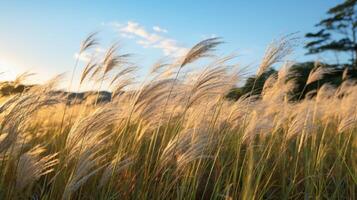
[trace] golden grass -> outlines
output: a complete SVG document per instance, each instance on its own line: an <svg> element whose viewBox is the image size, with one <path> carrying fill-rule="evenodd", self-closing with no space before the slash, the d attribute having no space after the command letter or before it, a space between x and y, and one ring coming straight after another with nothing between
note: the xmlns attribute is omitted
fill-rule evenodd
<svg viewBox="0 0 357 200"><path fill-rule="evenodd" d="M176 61L162 60L155 64L151 73L131 90L127 89L133 81L134 67L125 54L117 54L117 46L112 46L102 60L93 60L85 67L80 82L84 83L88 77L94 77L94 88L100 88L109 82L115 93L111 102L104 104L97 103L98 98L90 104L67 105L65 97L52 93L57 83L61 81L60 77L2 101L0 108L1 129L0 142L0 199L232 199L357 199L357 154L356 119L357 86L347 80L337 89L327 85L318 90L316 97L292 103L289 95L295 84L289 79L295 75L289 71L291 65L285 63L278 75L267 79L262 96L246 96L233 103L224 98L228 91L243 77L235 64L231 64L233 56L221 57L212 56L213 50L222 42L215 38L201 42ZM260 73L277 61L281 61L290 50L289 44L284 39L283 44L270 47L262 62ZM185 69L193 66L198 59L209 56L209 64L187 74ZM98 44L92 33L82 44L81 53ZM316 82L322 74L316 69L320 75L311 75Z"/></svg>

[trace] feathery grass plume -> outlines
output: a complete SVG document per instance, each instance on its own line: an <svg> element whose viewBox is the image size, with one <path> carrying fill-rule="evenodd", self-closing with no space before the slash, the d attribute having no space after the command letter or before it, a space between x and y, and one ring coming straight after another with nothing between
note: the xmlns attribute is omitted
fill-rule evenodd
<svg viewBox="0 0 357 200"><path fill-rule="evenodd" d="M110 105L105 107L96 109L94 112L87 116L78 120L73 126L68 134L67 139L66 146L68 149L72 149L75 147L81 147L78 143L80 141L87 140L92 137L93 134L97 134L98 132L102 132L106 130L110 126L116 122L119 118L120 110ZM76 151L79 149L75 149L75 153Z"/></svg>
<svg viewBox="0 0 357 200"><path fill-rule="evenodd" d="M151 79L155 80L171 78L175 74L175 70L177 74L179 72L174 68L177 66L179 66L179 62L177 60L176 63L172 63L172 61L170 58L166 57L164 57L155 62L151 68L150 75L152 75L154 77Z"/></svg>
<svg viewBox="0 0 357 200"><path fill-rule="evenodd" d="M125 67L118 72L116 74L111 81L109 85L110 86L112 86L116 81L120 80L120 78L124 77L129 75L137 70L137 67L135 66L127 66Z"/></svg>
<svg viewBox="0 0 357 200"><path fill-rule="evenodd" d="M316 96L317 92L317 91L318 90L314 89L310 91L305 94L305 98L308 99L312 99Z"/></svg>
<svg viewBox="0 0 357 200"><path fill-rule="evenodd" d="M126 169L133 164L135 160L134 157L131 157L125 158L121 156L116 156L111 162L104 170L99 182L99 187L103 187L104 185L108 183L109 180L115 178L117 174Z"/></svg>
<svg viewBox="0 0 357 200"><path fill-rule="evenodd" d="M134 100L132 105L133 107L133 113L132 117L135 119L141 120L151 124L154 129L156 124L165 117L165 113L166 114L172 110L166 108L171 108L183 103L180 99L183 92L182 85L180 84L174 84L177 82L173 79L164 79L162 80L158 80L150 83L146 85L139 91ZM171 99L168 103L167 99L170 95ZM167 105L164 107L167 109L164 109L163 105Z"/></svg>
<svg viewBox="0 0 357 200"><path fill-rule="evenodd" d="M103 140L92 141L90 142L95 143L89 147L87 146L81 151L79 155L75 155L79 158L76 166L72 175L66 184L63 194L63 198L67 199L68 198L84 184L88 181L87 180L93 176L106 166L107 164L104 163L105 159L105 154L101 156L101 145L105 145L108 140Z"/></svg>
<svg viewBox="0 0 357 200"><path fill-rule="evenodd" d="M272 74L268 77L264 83L262 91L263 96L265 94L267 90L273 87L274 87L275 84L278 79L278 74L274 73L275 74Z"/></svg>
<svg viewBox="0 0 357 200"><path fill-rule="evenodd" d="M336 90L335 87L330 84L326 83L320 87L317 93L316 97L316 101L319 102L323 102L324 100L328 100L334 97L335 97Z"/></svg>
<svg viewBox="0 0 357 200"><path fill-rule="evenodd" d="M258 69L257 76L258 77L259 77L269 68L275 63L283 61L283 59L287 56L292 53L294 46L293 42L296 41L296 38L291 38L292 34L290 34L278 40L273 41L268 47L266 50L263 58Z"/></svg>
<svg viewBox="0 0 357 200"><path fill-rule="evenodd" d="M228 75L228 70L226 66L222 65L217 66L210 66L206 68L203 72L199 74L189 91L189 95L187 98L187 108L191 107L194 103L199 101L201 99L206 97L208 98L216 96L224 95L228 93L228 90L232 88L236 82L238 74ZM224 63L219 63L222 64Z"/></svg>
<svg viewBox="0 0 357 200"><path fill-rule="evenodd" d="M265 89L264 93L262 93L262 99L264 102L268 102L272 103L272 102L276 103L280 103L285 102L290 100L290 94L294 89L296 86L296 84L294 80L289 80L291 81L285 82L276 81L275 83L272 87L268 88Z"/></svg>
<svg viewBox="0 0 357 200"><path fill-rule="evenodd" d="M351 130L356 127L356 124L357 120L356 115L354 112L349 112L349 114L343 116L343 117L339 123L337 128L337 132L340 133L345 132L349 130Z"/></svg>
<svg viewBox="0 0 357 200"><path fill-rule="evenodd" d="M150 73L151 74L159 73L159 71L168 67L172 65L170 59L167 57L163 57L165 58L162 58L156 61L151 68Z"/></svg>
<svg viewBox="0 0 357 200"><path fill-rule="evenodd" d="M104 70L103 66L99 65L97 65L93 70L93 71L89 79L92 81L97 81L102 80L100 79L104 77L103 76L101 72L103 72L103 68Z"/></svg>
<svg viewBox="0 0 357 200"><path fill-rule="evenodd" d="M6 131L6 132L1 134L2 140L0 142L0 153L4 152L5 151L11 147L16 142L19 132L17 130L19 126L19 122L11 124L9 127Z"/></svg>
<svg viewBox="0 0 357 200"><path fill-rule="evenodd" d="M166 146L163 151L160 157L160 165L164 166L170 163L176 159L178 155L182 154L187 149L190 147L190 144L193 139L193 130L190 130L186 131L184 133L178 134L172 138L171 139Z"/></svg>
<svg viewBox="0 0 357 200"><path fill-rule="evenodd" d="M119 48L118 43L114 43L107 51L104 56L102 66L103 64L103 73L104 75L108 73L114 69L115 67L123 65L128 63L128 58L132 55L130 54L125 54L119 55L117 54L118 48Z"/></svg>
<svg viewBox="0 0 357 200"><path fill-rule="evenodd" d="M222 41L220 41L220 38L216 37L214 38L212 38L204 40L200 42L190 49L184 57L183 57L181 65L180 63L180 68L184 67L186 65L195 61L200 58L205 57L211 56L210 53L215 50L215 46L216 47L220 44L222 44Z"/></svg>
<svg viewBox="0 0 357 200"><path fill-rule="evenodd" d="M84 51L89 50L89 49L94 47L99 44L99 43L96 37L98 33L99 32L94 32L90 34L86 37L86 39L81 42L80 46L79 55L81 55Z"/></svg>
<svg viewBox="0 0 357 200"><path fill-rule="evenodd" d="M121 79L115 83L115 84L112 94L112 98L117 97L117 96L122 94L124 88L129 86L129 85L133 84L133 79L131 78L124 78L126 79Z"/></svg>
<svg viewBox="0 0 357 200"><path fill-rule="evenodd" d="M286 61L283 65L278 72L278 80L281 82L285 82L287 81L291 78L296 76L292 70L291 72L291 67L296 63L291 61Z"/></svg>
<svg viewBox="0 0 357 200"><path fill-rule="evenodd" d="M25 81L30 77L35 75L37 74L33 73L26 71L28 72L25 72L17 76L13 82L14 85L17 86L21 84Z"/></svg>
<svg viewBox="0 0 357 200"><path fill-rule="evenodd" d="M16 190L21 193L25 188L33 183L37 180L42 176L47 174L53 171L54 166L58 164L59 160L56 158L58 154L53 154L42 157L42 154L47 150L40 146L35 146L30 150L20 156L17 167L16 172Z"/></svg>
<svg viewBox="0 0 357 200"><path fill-rule="evenodd" d="M63 196L64 198L68 198L72 193L76 191L93 176L108 165L107 156L109 150L108 148L112 146L111 135L108 131L107 128L117 121L118 111L116 108L110 107L104 107L96 110L93 114L78 121L73 127L68 135L66 143L66 148L69 150L68 161L74 160L76 163L73 173L66 184Z"/></svg>
<svg viewBox="0 0 357 200"><path fill-rule="evenodd" d="M357 82L352 80L347 80L343 82L342 83L338 88L337 88L335 96L338 97L342 97L346 95L350 95L353 92L354 86Z"/></svg>
<svg viewBox="0 0 357 200"><path fill-rule="evenodd" d="M311 83L321 79L325 75L331 73L335 71L333 68L324 67L321 63L317 62L315 62L315 66L314 68L309 74L306 84L307 85Z"/></svg>
<svg viewBox="0 0 357 200"><path fill-rule="evenodd" d="M85 40L81 42L79 52L76 57L77 57L72 71L70 81L68 86L68 90L70 90L75 76L76 70L78 66L79 61L83 53L87 50L98 45L98 42L96 38L97 33L95 32L90 34L89 34ZM63 117L64 119L65 115L67 107L65 107L65 111L64 112Z"/></svg>
<svg viewBox="0 0 357 200"><path fill-rule="evenodd" d="M7 136L1 141L0 146L0 153L7 149L15 142L18 135L27 127L31 125L32 115L42 108L50 106L57 104L63 100L60 97L51 93L52 89L56 84L58 78L57 76L54 80L48 81L48 83L44 85L34 87L20 95L15 96L3 104L0 108L0 114L2 115L1 128L1 133L7 133Z"/></svg>
<svg viewBox="0 0 357 200"><path fill-rule="evenodd" d="M82 84L89 74L97 67L98 67L98 64L95 62L94 61L92 57L91 60L88 62L87 63L81 75L80 82L80 84Z"/></svg>
<svg viewBox="0 0 357 200"><path fill-rule="evenodd" d="M267 134L272 132L275 126L275 124L270 120L275 118L274 117L273 115L266 115L259 113L255 110L250 115L248 125L245 129L244 134L242 139L244 142L248 142L248 143L252 141L256 135L267 135Z"/></svg>
<svg viewBox="0 0 357 200"><path fill-rule="evenodd" d="M349 72L348 67L346 67L343 72L342 77L342 79L343 81L348 79L349 77L348 72L348 70Z"/></svg>
<svg viewBox="0 0 357 200"><path fill-rule="evenodd" d="M302 134L310 132L314 129L313 118L313 109L312 111L313 106L308 102L306 101L298 105L297 107L291 115L292 120L290 124L289 125L287 133L287 139L289 139L299 134Z"/></svg>
<svg viewBox="0 0 357 200"><path fill-rule="evenodd" d="M188 129L177 135L170 140L164 149L160 157L161 170L165 168L169 164L177 164L177 170L179 171L183 169L185 165L195 160L206 157L209 157L206 150L209 146L213 147L214 142L210 138L203 130Z"/></svg>
<svg viewBox="0 0 357 200"><path fill-rule="evenodd" d="M197 133L196 131L191 139L189 147L189 148L185 149L182 153L178 154L176 158L176 164L177 162L176 171L178 173L183 172L186 166L192 162L201 159L208 158L212 158L210 151L214 149L215 143L211 137L207 134L203 133ZM217 141L216 138L215 141Z"/></svg>
<svg viewBox="0 0 357 200"><path fill-rule="evenodd" d="M257 103L259 98L258 95L250 95L249 93L247 94L246 94L241 97L230 107L227 109L230 111L229 118L229 123L233 125L232 126L233 129L238 127L238 126L242 125L244 117L248 115L254 107L256 103Z"/></svg>

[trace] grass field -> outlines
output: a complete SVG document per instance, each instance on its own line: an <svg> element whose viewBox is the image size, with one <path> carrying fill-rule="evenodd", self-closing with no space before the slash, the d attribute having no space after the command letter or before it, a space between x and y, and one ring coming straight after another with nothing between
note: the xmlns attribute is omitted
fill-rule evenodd
<svg viewBox="0 0 357 200"><path fill-rule="evenodd" d="M135 68L128 54L118 54L116 44L109 48L103 58L93 59L84 67L80 81L81 85L90 84L99 90L109 85L113 92L111 103L100 103L95 100L90 104L67 105L65 98L52 92L62 80L60 75L42 85L36 86L24 92L3 100L0 109L1 117L0 154L0 199L213 199L357 199L357 85L347 79L338 89L326 84L313 97L294 102L289 100L294 84L294 74L289 71L289 64L280 62L292 51L291 41L286 38L275 42L269 47L259 67L258 76L277 62L283 65L278 74L272 76L266 81L262 96L245 96L236 101L229 101L224 97L234 85L244 77L244 71L231 62L234 56L219 57L213 55L213 51L221 42L217 37L199 43L178 61L160 60L153 67L151 73L144 78L134 79ZM97 43L93 34L82 43L80 53L89 52ZM317 81L328 71L320 67L310 74L307 84ZM77 62L74 72L81 67ZM196 62L204 57L205 62Z"/></svg>

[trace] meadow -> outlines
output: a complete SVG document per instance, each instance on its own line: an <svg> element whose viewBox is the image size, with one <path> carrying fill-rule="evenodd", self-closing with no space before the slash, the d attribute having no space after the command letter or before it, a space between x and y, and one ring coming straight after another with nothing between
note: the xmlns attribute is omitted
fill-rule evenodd
<svg viewBox="0 0 357 200"><path fill-rule="evenodd" d="M272 42L258 66L257 77L273 66L279 69L279 73L271 75L265 83L262 95L246 95L235 101L226 99L227 93L247 76L247 69L234 62L236 55L218 56L214 52L222 42L220 38L212 38L200 42L178 59L160 59L145 77L136 77L137 68L130 55L121 52L120 45L114 44L101 56L92 56L84 66L77 59L70 77L70 86L79 81L78 92L85 85L92 85L94 92L109 88L112 93L112 100L103 104L96 95L88 102L81 101L68 103L66 95L54 92L63 81L62 74L41 85L37 85L22 92L3 99L0 108L0 199L217 199L357 199L357 85L346 77L340 87L325 84L313 94L293 101L291 92L294 88L294 74L290 69L291 63L284 60L294 49L294 41L288 37ZM98 43L96 34L91 34L81 44L79 55L91 54ZM316 68L310 73L306 85L317 81L330 71L316 61ZM18 84L28 78L30 74L23 74L13 82ZM80 80L75 80L74 73L81 70Z"/></svg>

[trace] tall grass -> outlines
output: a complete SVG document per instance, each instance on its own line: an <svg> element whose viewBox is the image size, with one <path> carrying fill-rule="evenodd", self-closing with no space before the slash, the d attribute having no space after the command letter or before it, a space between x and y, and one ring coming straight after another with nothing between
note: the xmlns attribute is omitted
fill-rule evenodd
<svg viewBox="0 0 357 200"><path fill-rule="evenodd" d="M284 64L279 73L268 79L261 96L245 96L234 102L224 99L228 91L243 78L243 72L231 61L235 56L219 57L213 55L214 48L222 42L217 38L201 41L177 61L162 60L155 64L150 74L143 80L135 82L135 68L127 54L117 54L118 46L113 44L103 59L95 57L84 67L80 83L94 84L94 88L110 85L114 94L111 103L102 104L96 99L93 104L67 105L66 98L53 92L62 77L57 77L44 84L7 99L0 107L1 120L0 151L0 199L230 199L357 199L357 85L347 79L340 88L324 85L314 97L297 102L290 101L290 95L294 87L294 73L289 70L290 64ZM275 42L264 57L257 76L277 61L283 61L283 57L291 51L286 37L280 44ZM326 70L316 68L308 82L317 81ZM92 34L84 41L95 41L89 44L97 44ZM206 61L197 66L196 61L204 57ZM81 54L87 49L80 48Z"/></svg>

